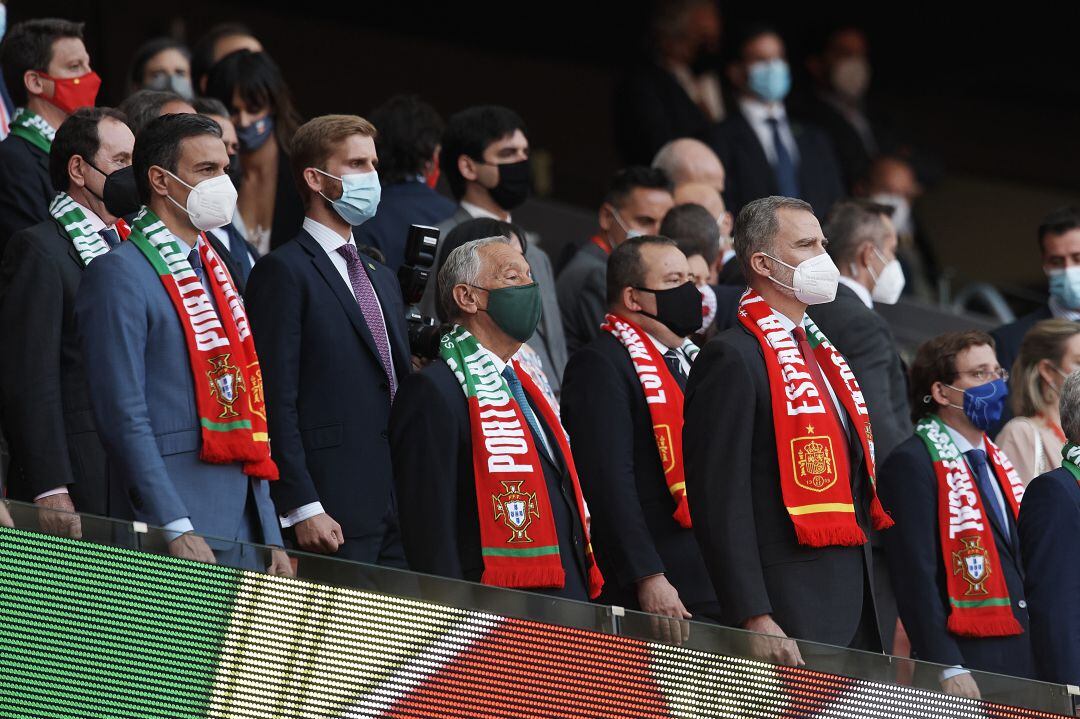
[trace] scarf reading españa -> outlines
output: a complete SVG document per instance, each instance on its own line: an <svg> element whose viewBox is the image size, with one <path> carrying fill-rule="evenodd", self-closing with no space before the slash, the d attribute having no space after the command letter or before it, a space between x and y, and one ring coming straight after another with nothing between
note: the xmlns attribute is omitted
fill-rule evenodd
<svg viewBox="0 0 1080 719"><path fill-rule="evenodd" d="M143 254L157 272L175 308L184 331L196 394L196 409L200 419L202 438L200 459L210 463L243 462L247 476L271 480L278 480L278 469L270 456L261 371L243 304L234 288L228 272L205 238L198 246L214 297L214 305L187 259L187 251L148 208L144 208L134 220L129 239ZM215 306L223 310L219 319Z"/></svg>
<svg viewBox="0 0 1080 719"><path fill-rule="evenodd" d="M915 432L925 443L934 466L938 484L939 527L950 607L947 627L954 634L973 637L1009 636L1022 633L1022 628L1012 613L1011 602L992 531L983 503L965 459L941 421L929 414L916 425ZM1013 517L1017 516L1025 487L1006 456L985 434L983 446Z"/></svg>
<svg viewBox="0 0 1080 719"><path fill-rule="evenodd" d="M783 499L800 543L813 547L862 545L868 540L856 521L849 476L847 453L835 449L846 445L847 438L835 415L824 404L832 399L820 395L797 344L760 295L748 289L740 301L739 320L761 343L769 382ZM851 419L864 449L871 493L871 521L876 530L892 526L893 521L884 511L876 494L874 448L868 411L860 388L845 359L833 347L812 321L807 319L803 327L823 375Z"/></svg>
<svg viewBox="0 0 1080 719"><path fill-rule="evenodd" d="M513 398L505 380L474 336L462 327L456 326L441 337L440 356L454 373L467 398L472 436L473 463L484 568L481 580L484 584L515 588L562 588L565 584L565 573L560 559L559 544L542 466L524 415ZM588 537L583 498L567 440L558 417L531 378L515 360L514 367L523 388L553 432L569 472L584 536ZM587 580L590 599L597 597L603 585L603 579L594 559L591 543L586 543Z"/></svg>

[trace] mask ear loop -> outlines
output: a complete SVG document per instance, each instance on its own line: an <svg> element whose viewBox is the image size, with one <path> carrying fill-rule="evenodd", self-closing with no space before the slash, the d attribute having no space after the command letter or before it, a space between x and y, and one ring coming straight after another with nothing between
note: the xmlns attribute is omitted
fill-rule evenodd
<svg viewBox="0 0 1080 719"><path fill-rule="evenodd" d="M320 169L321 168L310 168L323 175L342 182L342 194L344 195L343 179ZM332 205L336 201L329 198L320 190L318 193L322 198Z"/></svg>

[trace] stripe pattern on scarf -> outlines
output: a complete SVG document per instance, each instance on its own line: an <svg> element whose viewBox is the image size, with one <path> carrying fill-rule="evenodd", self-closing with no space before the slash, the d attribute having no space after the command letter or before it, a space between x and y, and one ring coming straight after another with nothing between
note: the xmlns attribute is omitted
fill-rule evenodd
<svg viewBox="0 0 1080 719"><path fill-rule="evenodd" d="M84 267L89 265L92 260L108 252L110 247L86 216L81 206L77 203L65 192L59 192L50 204L49 211L52 216L65 230L79 255Z"/></svg>
<svg viewBox="0 0 1080 719"><path fill-rule="evenodd" d="M21 137L48 154L55 137L56 130L37 114L23 107L17 112L10 125L10 134Z"/></svg>

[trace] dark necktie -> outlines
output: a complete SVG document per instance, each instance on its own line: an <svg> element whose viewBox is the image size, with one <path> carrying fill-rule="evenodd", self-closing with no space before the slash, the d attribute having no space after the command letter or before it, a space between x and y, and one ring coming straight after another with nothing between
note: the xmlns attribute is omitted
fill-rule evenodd
<svg viewBox="0 0 1080 719"><path fill-rule="evenodd" d="M229 250L231 255L235 261L242 281L246 282L252 268L252 264L247 245L237 229L230 223L223 227L227 235L229 242Z"/></svg>
<svg viewBox="0 0 1080 719"><path fill-rule="evenodd" d="M365 271L357 249L354 245L347 243L336 250L346 259L349 278L353 293L378 350L380 360L389 382L391 402L395 396L397 387L394 378L391 355L385 321L375 292L370 279Z"/></svg>
<svg viewBox="0 0 1080 719"><path fill-rule="evenodd" d="M507 364L502 373L515 400L518 404L535 437L539 440L542 446L537 448L546 453L548 459L552 461L553 457L546 435L543 431L529 403L523 387L512 366Z"/></svg>
<svg viewBox="0 0 1080 719"><path fill-rule="evenodd" d="M975 476L976 482L983 500L983 506L988 507L999 527L1005 534L1009 534L1009 526L1002 514L1001 507L993 487L985 450L974 448L963 453Z"/></svg>
<svg viewBox="0 0 1080 719"><path fill-rule="evenodd" d="M118 234L115 229L109 228L105 228L100 231L99 234L102 238L109 246L111 248L116 248L120 243L120 239Z"/></svg>
<svg viewBox="0 0 1080 719"><path fill-rule="evenodd" d="M211 304L217 312L220 320L220 313L215 296L207 280L202 262L201 256L197 247L190 251L187 258L189 263L204 289Z"/></svg>
<svg viewBox="0 0 1080 719"><path fill-rule="evenodd" d="M780 124L778 118L768 118L766 122L770 125L775 154L775 162L773 168L779 192L783 196L796 198L800 197L800 193L796 167L787 147L783 141L780 130Z"/></svg>
<svg viewBox="0 0 1080 719"><path fill-rule="evenodd" d="M796 326L792 332L797 342L801 354L805 362L807 370L810 373L822 401L835 420L842 431L846 432L845 426L830 393L827 383L822 373L813 351L809 344L804 329L800 326ZM848 448L846 442L840 442L839 452L848 458Z"/></svg>
<svg viewBox="0 0 1080 719"><path fill-rule="evenodd" d="M682 390L685 391L687 379L682 367L682 363L677 349L669 348L664 354L665 361L672 375Z"/></svg>

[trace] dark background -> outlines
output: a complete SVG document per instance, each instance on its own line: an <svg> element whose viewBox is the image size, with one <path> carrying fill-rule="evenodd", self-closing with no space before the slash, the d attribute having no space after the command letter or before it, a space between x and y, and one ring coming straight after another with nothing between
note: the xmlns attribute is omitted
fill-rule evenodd
<svg viewBox="0 0 1080 719"><path fill-rule="evenodd" d="M617 3L449 3L183 2L131 2L127 0L9 1L9 23L33 16L56 15L85 21L91 61L104 80L100 103L116 103L122 98L131 54L145 39L168 33L191 42L218 21L240 21L249 25L281 67L306 118L331 111L364 114L396 92L415 92L445 115L475 103L499 103L513 107L525 118L536 154L541 193L590 210L597 206L611 172L620 165L612 139L611 93L622 72L646 56L645 39L651 3L639 0ZM971 5L840 2L797 4L745 2L722 4L725 32L747 21L762 20L776 25L787 41L798 91L803 57L829 29L840 23L856 23L870 34L873 73L871 96L913 143L937 159L946 172L919 208L946 264L960 268L960 275L982 276L1002 283L1039 283L1038 261L1034 254L1034 228L1041 214L1076 195L1080 154L1080 84L1076 77L1080 9L1072 2L1055 7L1025 3Z"/></svg>

